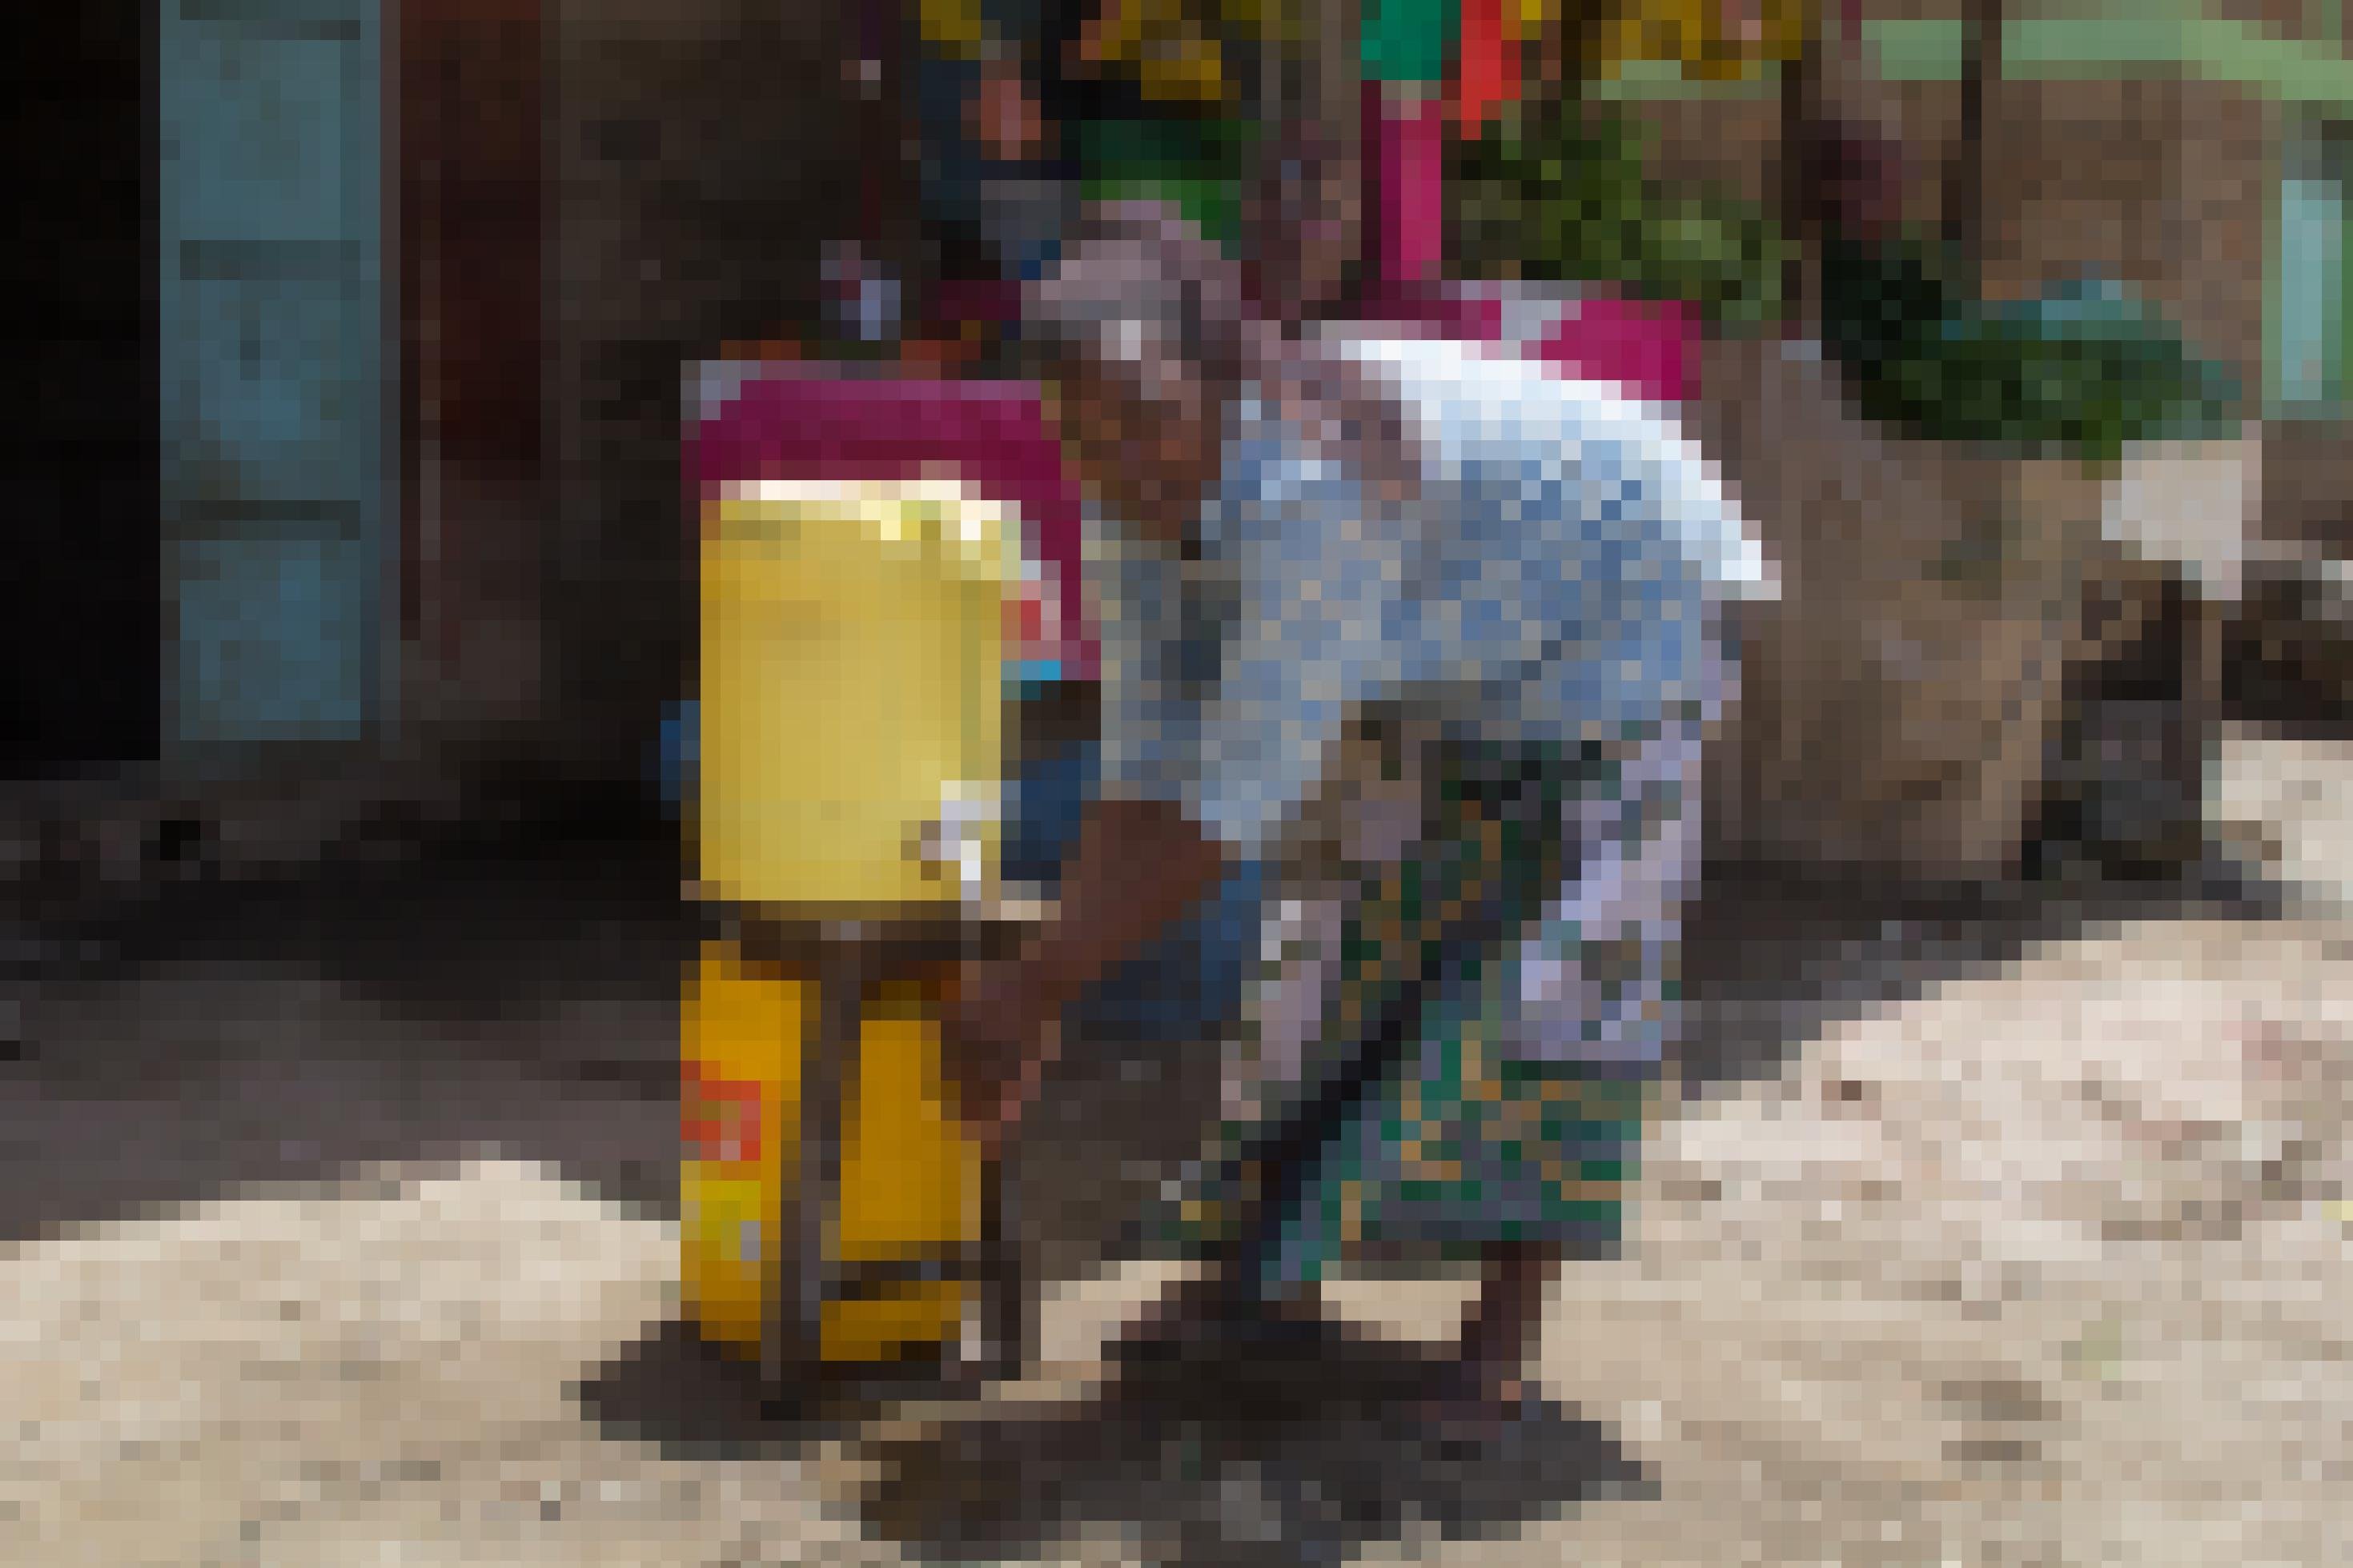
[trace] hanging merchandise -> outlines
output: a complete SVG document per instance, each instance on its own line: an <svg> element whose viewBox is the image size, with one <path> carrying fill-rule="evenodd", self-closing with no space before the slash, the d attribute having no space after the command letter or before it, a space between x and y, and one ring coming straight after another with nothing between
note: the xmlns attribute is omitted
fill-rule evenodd
<svg viewBox="0 0 2353 1568"><path fill-rule="evenodd" d="M923 150L922 177L924 236L941 248L943 268L951 278L1015 279L1044 267L1069 216L1073 191L1058 148L1057 128L1045 119L1040 66L1044 26L1038 0L921 0L914 16L920 41L909 75Z"/></svg>
<svg viewBox="0 0 2353 1568"><path fill-rule="evenodd" d="M1092 200L1158 199L1174 203L1211 238L1229 247L1240 242L1240 190L1260 132L1256 121L1239 116L1202 118L1175 117L1096 121L1077 128L1080 166L1084 170L1083 195Z"/></svg>
<svg viewBox="0 0 2353 1568"><path fill-rule="evenodd" d="M987 32L981 0L918 0L919 31L926 47L956 58L976 61L981 56Z"/></svg>
<svg viewBox="0 0 2353 1568"><path fill-rule="evenodd" d="M1450 84L1456 122L1470 135L1486 124L1494 109L1518 98L1521 52L1539 44L1546 29L1562 17L1565 0L1366 0L1360 41L1363 76L1368 82ZM1736 80L1764 66L1797 57L1820 0L1619 0L1601 21L1601 42L1595 58L1599 76L1614 79L1636 62L1672 64L1690 79Z"/></svg>
<svg viewBox="0 0 2353 1568"><path fill-rule="evenodd" d="M1452 79L1452 117L1460 135L1475 135L1487 125L1495 111L1517 100L1520 79L1520 0L1461 0L1461 27Z"/></svg>
<svg viewBox="0 0 2353 1568"><path fill-rule="evenodd" d="M1240 104L1244 85L1229 46L1262 47L1280 36L1285 26L1285 0L1102 0L1091 23L1082 29L1080 46L1084 58L1095 67L1130 78L1147 103L1227 110Z"/></svg>
<svg viewBox="0 0 2353 1568"><path fill-rule="evenodd" d="M1364 132L1373 216L1371 289L1377 296L1399 288L1411 291L1434 281L1444 258L1447 132L1447 111L1433 88L1409 83L1366 82Z"/></svg>
<svg viewBox="0 0 2353 1568"><path fill-rule="evenodd" d="M1451 73L1464 13L1459 0L1365 0L1359 39L1366 190L1373 219L1367 286L1376 298L1401 289L1410 291L1432 280L1442 254L1443 154L1449 121L1461 116L1464 84ZM1474 75L1485 75L1484 61L1474 67Z"/></svg>
<svg viewBox="0 0 2353 1568"><path fill-rule="evenodd" d="M1637 299L1683 301L1716 330L1771 329L1785 314L1780 289L1788 243L1766 214L1723 193L1696 188L1669 192L1650 170L1641 123L1628 115L1594 113L1570 123L1527 125L1510 120L1454 150L1448 195L1455 263L1471 276L1613 285Z"/></svg>
<svg viewBox="0 0 2353 1568"><path fill-rule="evenodd" d="M1635 62L1673 64L1687 79L1737 80L1759 67L1797 58L1819 0L1631 0L1605 29L1598 60L1602 78L1613 78Z"/></svg>
<svg viewBox="0 0 2353 1568"><path fill-rule="evenodd" d="M1459 0L1366 0L1362 17L1360 41L1362 74L1366 82L1435 84L1447 79L1451 46L1459 28Z"/></svg>

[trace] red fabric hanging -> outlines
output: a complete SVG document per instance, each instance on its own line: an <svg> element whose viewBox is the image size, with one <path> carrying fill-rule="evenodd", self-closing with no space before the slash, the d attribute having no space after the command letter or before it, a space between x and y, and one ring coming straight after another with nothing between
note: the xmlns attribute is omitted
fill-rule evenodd
<svg viewBox="0 0 2353 1568"><path fill-rule="evenodd" d="M1508 11L1515 9L1514 0L1460 0L1460 31L1451 95L1453 118L1462 135L1476 135L1498 109L1516 100L1520 77L1516 38Z"/></svg>
<svg viewBox="0 0 2353 1568"><path fill-rule="evenodd" d="M1390 289L1416 289L1435 279L1443 262L1444 159L1448 106L1439 94L1371 80L1363 84L1366 192L1371 202L1370 288L1377 298Z"/></svg>

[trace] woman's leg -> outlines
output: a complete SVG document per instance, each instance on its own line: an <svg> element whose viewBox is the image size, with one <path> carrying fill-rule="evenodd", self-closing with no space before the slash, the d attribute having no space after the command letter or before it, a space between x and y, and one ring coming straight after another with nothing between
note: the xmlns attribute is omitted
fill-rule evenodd
<svg viewBox="0 0 2353 1568"><path fill-rule="evenodd" d="M1196 1274L1162 1295L1122 1337L1115 1354L1123 1360L1163 1361L1197 1340L1232 1342L1276 1331L1312 1328L1320 1321L1317 1289L1286 1279L1278 1266L1280 1239L1271 1226L1253 1224L1234 1239L1207 1255Z"/></svg>
<svg viewBox="0 0 2353 1568"><path fill-rule="evenodd" d="M1461 1344L1461 1358L1478 1397L1502 1405L1518 1402L1529 1361L1537 1351L1548 1294L1563 1259L1563 1249L1554 1245L1509 1244L1490 1249L1477 1298L1465 1320Z"/></svg>
<svg viewBox="0 0 2353 1568"><path fill-rule="evenodd" d="M1621 770L1615 791L1577 803L1567 813L1565 838L1582 852L1575 880L1549 910L1540 933L1522 943L1514 976L1521 1017L1507 1047L1526 1060L1570 1065L1584 1060L1604 1079L1655 1075L1675 1009L1680 913L1698 862L1701 729L1690 721L1669 724ZM1538 1344L1549 1291L1568 1252L1568 1244L1514 1242L1486 1248L1481 1291L1464 1323L1461 1345L1462 1381L1456 1403L1490 1415L1520 1403ZM1563 932L1576 936L1573 944L1558 946Z"/></svg>

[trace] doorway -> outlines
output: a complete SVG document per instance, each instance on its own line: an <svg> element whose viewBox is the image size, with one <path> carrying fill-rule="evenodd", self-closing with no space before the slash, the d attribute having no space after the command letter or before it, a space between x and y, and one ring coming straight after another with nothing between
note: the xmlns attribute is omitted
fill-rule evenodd
<svg viewBox="0 0 2353 1568"><path fill-rule="evenodd" d="M340 746L375 739L394 695L395 482L385 234L383 9L380 0L163 0L156 52L157 253L166 760L182 775L248 772L285 744Z"/></svg>
<svg viewBox="0 0 2353 1568"><path fill-rule="evenodd" d="M0 570L0 767L10 781L111 772L156 759L162 721L156 330L152 234L151 6L141 0L78 0L74 5L18 7L7 61L9 244L0 253L14 385L0 438L6 454L8 562Z"/></svg>

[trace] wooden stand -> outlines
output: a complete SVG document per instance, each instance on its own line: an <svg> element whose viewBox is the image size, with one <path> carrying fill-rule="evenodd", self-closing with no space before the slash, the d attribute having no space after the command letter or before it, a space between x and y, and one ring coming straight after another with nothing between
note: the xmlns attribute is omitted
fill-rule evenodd
<svg viewBox="0 0 2353 1568"><path fill-rule="evenodd" d="M869 1298L913 1284L963 1279L979 1288L979 1346L964 1345L947 1370L956 1382L976 1383L1018 1377L1031 1358L1030 1310L1001 1162L990 1160L982 1172L982 1234L977 1246L944 1250L925 1258L860 1264L843 1263L838 1244L845 1088L859 1061L867 1008L881 988L960 960L988 955L1017 941L1035 912L1006 905L977 918L926 912L865 920L777 919L735 910L718 915L748 958L779 963L813 977L818 1001L801 1047L797 1179L781 1184L773 1235L799 1238L788 1256L796 1273L767 1292L760 1356L764 1384L773 1399L797 1384L830 1380L823 1352L823 1323L828 1303Z"/></svg>

